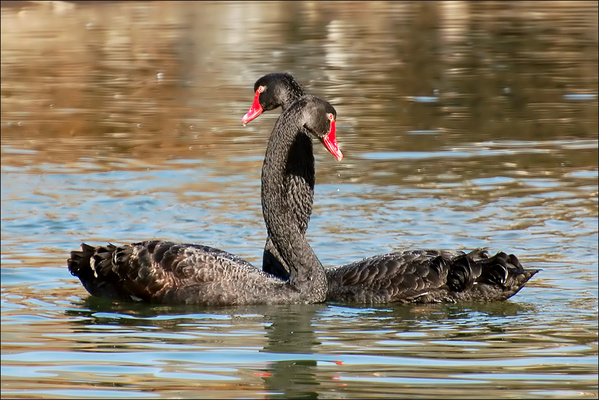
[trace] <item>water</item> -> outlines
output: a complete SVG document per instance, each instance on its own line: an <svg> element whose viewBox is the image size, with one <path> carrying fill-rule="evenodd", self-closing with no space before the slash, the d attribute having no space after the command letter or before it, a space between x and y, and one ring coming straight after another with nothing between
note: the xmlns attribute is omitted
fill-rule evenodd
<svg viewBox="0 0 599 400"><path fill-rule="evenodd" d="M597 398L598 196L597 4L593 2L466 2L238 3L116 2L111 4L2 2L2 398L90 398L101 397L162 398ZM525 265L544 269L510 301L492 304L350 306L343 304L207 308L118 304L90 297L66 268L66 257L80 243L121 243L156 238L213 245L260 264L265 235L259 200L260 169L267 137L279 112L269 113L243 128L240 120L251 104L254 80L273 70L291 72L313 93L328 99L338 110L338 140L345 156L341 163L316 144L317 178L314 211L307 237L326 267L397 249L487 247L517 254Z"/></svg>

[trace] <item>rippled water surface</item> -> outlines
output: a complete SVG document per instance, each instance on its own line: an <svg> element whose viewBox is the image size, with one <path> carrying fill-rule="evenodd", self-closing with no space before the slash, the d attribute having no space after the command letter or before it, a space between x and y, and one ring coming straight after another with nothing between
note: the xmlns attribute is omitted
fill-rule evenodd
<svg viewBox="0 0 599 400"><path fill-rule="evenodd" d="M85 398L96 397L161 398L597 398L598 153L597 2L451 2L206 2L196 3L160 2L2 2L1 99L2 225L2 398ZM270 112L244 128L240 120L251 104L255 79L273 71L290 71L313 93L329 100L338 110L337 138L346 157L340 163L316 144L317 179L314 210L307 238L326 267L389 251L426 247L470 249L483 246L516 254L524 265L542 269L521 292L506 302L490 304L352 306L345 304L208 308L118 304L90 297L66 267L67 254L81 243L125 243L153 238L213 245L260 264L265 232L260 206L260 170L267 138L279 112Z"/></svg>

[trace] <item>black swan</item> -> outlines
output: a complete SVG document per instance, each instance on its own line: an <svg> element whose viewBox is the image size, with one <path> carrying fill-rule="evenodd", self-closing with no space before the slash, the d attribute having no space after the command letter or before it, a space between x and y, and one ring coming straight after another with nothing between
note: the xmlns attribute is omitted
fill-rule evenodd
<svg viewBox="0 0 599 400"><path fill-rule="evenodd" d="M304 96L283 112L274 127L268 144L262 171L262 183L261 196L264 219L272 242L290 270L289 279L284 281L265 272L233 254L211 247L194 244L181 244L159 241L148 241L122 246L109 245L93 247L83 243L80 251L72 251L67 263L71 274L78 277L87 291L92 295L127 301L175 304L229 305L295 303L317 303L326 299L327 283L323 267L305 238L302 229L296 224L293 213L295 208L292 181L287 180L290 174L301 173L303 168L312 168L294 149L298 143L311 143L310 136L317 137L336 158L340 156L335 137L336 110L328 103L312 96Z"/></svg>
<svg viewBox="0 0 599 400"><path fill-rule="evenodd" d="M325 268L328 284L327 301L358 303L413 302L423 303L469 301L493 301L504 300L516 294L539 270L523 268L516 256L502 252L490 257L485 249L476 249L470 252L438 250L417 250L397 252L374 256L341 267ZM297 99L307 95L292 75L285 73L270 73L258 79L254 86L255 97L249 111L241 120L245 125L264 112L281 107L284 111ZM306 166L304 175L297 174L293 177L295 186L294 201L295 222L305 234L311 213L314 190L314 160L311 142L299 143L296 149L298 156L304 154ZM283 279L288 279L289 268L268 236L263 257L263 270ZM300 150L299 145L306 147Z"/></svg>

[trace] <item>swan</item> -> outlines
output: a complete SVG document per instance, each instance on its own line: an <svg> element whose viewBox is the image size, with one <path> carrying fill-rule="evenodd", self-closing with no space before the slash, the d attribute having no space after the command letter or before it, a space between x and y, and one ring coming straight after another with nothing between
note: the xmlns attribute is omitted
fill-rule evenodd
<svg viewBox="0 0 599 400"><path fill-rule="evenodd" d="M327 282L323 267L306 239L294 216L293 173L301 173L306 165L293 149L299 143L311 145L311 137L319 139L338 160L343 156L337 145L335 129L336 110L327 102L313 96L304 96L284 111L277 120L268 143L262 170L261 202L268 233L274 247L289 269L289 277L284 281L223 250L197 244L183 244L154 240L118 246L112 244L93 246L83 243L80 250L72 251L67 262L69 272L78 278L91 295L125 301L138 301L167 304L226 305L300 303L317 303L326 300Z"/></svg>
<svg viewBox="0 0 599 400"><path fill-rule="evenodd" d="M516 255L500 252L490 257L488 250L479 248L469 252L446 250L419 250L399 251L373 256L339 267L326 268L325 272L328 283L327 301L350 303L385 303L389 302L412 303L430 303L468 301L478 301L483 302L505 300L516 294L539 270L523 268ZM284 111L298 99L307 96L303 88L290 73L270 73L259 78L254 85L254 98L249 110L242 118L242 124L247 124L264 112L281 107ZM312 209L314 189L314 159L311 142L302 141L294 149L299 157L304 157L305 173L294 175L294 211L295 221L302 234L306 232ZM269 235L266 241L263 257L263 270L284 280L288 278L290 269Z"/></svg>

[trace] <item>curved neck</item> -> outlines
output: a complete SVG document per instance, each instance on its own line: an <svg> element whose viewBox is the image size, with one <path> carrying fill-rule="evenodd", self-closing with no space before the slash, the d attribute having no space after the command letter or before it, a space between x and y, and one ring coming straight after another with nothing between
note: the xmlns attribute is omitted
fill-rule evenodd
<svg viewBox="0 0 599 400"><path fill-rule="evenodd" d="M302 86L293 79L287 79L287 84L285 85L285 89L281 95L282 97L281 105L282 111L285 111L293 102L306 94Z"/></svg>
<svg viewBox="0 0 599 400"><path fill-rule="evenodd" d="M290 284L300 290L314 290L314 286L326 288L326 276L322 265L304 236L302 227L298 224L295 211L294 193L296 189L292 183L293 179L288 179L289 175L298 169L298 163L302 155L297 153L301 149L310 153L305 155L313 160L312 147L304 145L306 139L310 141L307 131L299 124L299 114L296 107L282 113L276 123L268 143L262 171L262 206L264 219L267 227L268 234L279 252L290 268Z"/></svg>

